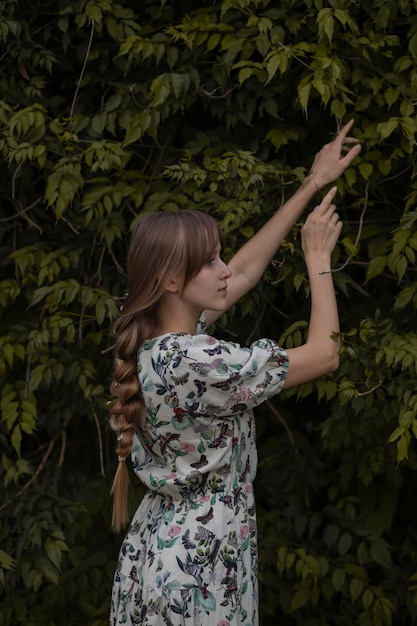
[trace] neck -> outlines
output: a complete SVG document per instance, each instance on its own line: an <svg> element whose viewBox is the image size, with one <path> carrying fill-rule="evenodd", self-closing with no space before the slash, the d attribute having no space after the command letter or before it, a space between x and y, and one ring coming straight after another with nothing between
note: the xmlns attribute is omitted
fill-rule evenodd
<svg viewBox="0 0 417 626"><path fill-rule="evenodd" d="M158 310L158 323L156 329L158 335L175 332L184 332L190 334L195 334L198 321L202 311L191 310L183 305L182 301L177 298L162 298Z"/></svg>

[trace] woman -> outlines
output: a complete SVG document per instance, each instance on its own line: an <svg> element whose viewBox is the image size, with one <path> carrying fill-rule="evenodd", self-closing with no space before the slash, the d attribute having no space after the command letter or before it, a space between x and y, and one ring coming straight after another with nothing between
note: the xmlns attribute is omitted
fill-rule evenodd
<svg viewBox="0 0 417 626"><path fill-rule="evenodd" d="M257 460L253 408L285 387L296 385L338 368L338 315L330 265L331 255L342 228L333 200L337 189L333 187L307 219L302 229L302 244L311 287L311 313L307 343L286 352L270 339L257 340L249 347L215 339L204 330L258 282L280 244L318 188L336 179L360 151L358 141L347 135L352 125L350 121L333 141L317 154L311 172L297 192L226 265L221 257L223 238L215 219L199 211L157 212L144 216L133 234L128 257L129 292L116 326L116 357L112 384L111 423L117 434L119 463L113 487L114 501L113 527L119 531L128 520L126 458L131 455L134 471L149 489L134 516L121 549L112 593L111 625L174 626L254 626L258 624L256 523L253 488Z"/></svg>

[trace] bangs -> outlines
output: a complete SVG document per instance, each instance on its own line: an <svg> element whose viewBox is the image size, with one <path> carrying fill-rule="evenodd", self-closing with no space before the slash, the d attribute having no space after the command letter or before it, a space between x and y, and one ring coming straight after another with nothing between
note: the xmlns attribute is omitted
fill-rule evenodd
<svg viewBox="0 0 417 626"><path fill-rule="evenodd" d="M154 305L163 294L165 285L174 277L181 277L182 289L193 278L210 259L219 243L224 250L224 238L219 225L213 217L206 213L196 210L181 210L176 212L158 211L147 214L140 219L133 233L129 249L127 266L129 279L129 292L136 304L140 301L145 308Z"/></svg>
<svg viewBox="0 0 417 626"><path fill-rule="evenodd" d="M224 248L224 236L216 220L209 215L201 212L187 211L186 216L187 225L184 243L184 269L184 287L200 270L210 259L219 243L222 251Z"/></svg>

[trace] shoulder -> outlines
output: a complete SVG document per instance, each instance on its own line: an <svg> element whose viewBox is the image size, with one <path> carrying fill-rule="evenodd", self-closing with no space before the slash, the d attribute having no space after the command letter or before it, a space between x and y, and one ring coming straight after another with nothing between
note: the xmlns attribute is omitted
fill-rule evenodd
<svg viewBox="0 0 417 626"><path fill-rule="evenodd" d="M288 360L287 353L273 340L264 338L258 340L247 346L243 346L236 342L219 339L211 335L203 333L192 335L171 335L163 337L155 349L162 354L167 366L170 361L175 369L181 365L190 367L195 370L200 369L199 364L208 366L210 370L218 374L224 373L231 368L234 371L246 368L253 372L265 365L270 364L274 366L285 366Z"/></svg>

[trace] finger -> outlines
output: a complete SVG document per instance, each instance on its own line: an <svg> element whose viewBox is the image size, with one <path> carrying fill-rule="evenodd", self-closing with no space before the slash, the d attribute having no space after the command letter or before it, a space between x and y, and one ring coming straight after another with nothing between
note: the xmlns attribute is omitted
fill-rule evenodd
<svg viewBox="0 0 417 626"><path fill-rule="evenodd" d="M344 125L340 130L337 136L337 137L342 139L342 141L345 139L349 131L353 125L354 123L354 119L352 119Z"/></svg>
<svg viewBox="0 0 417 626"><path fill-rule="evenodd" d="M343 222L340 220L336 223L335 227L337 234L338 238L341 232L343 227Z"/></svg>
<svg viewBox="0 0 417 626"><path fill-rule="evenodd" d="M339 222L341 223L339 214L335 211L329 218L329 222L335 226L338 226Z"/></svg>
<svg viewBox="0 0 417 626"><path fill-rule="evenodd" d="M339 237L341 233L343 226L343 222L339 219L338 218L336 222L335 220L335 216L333 215L328 225L328 233L331 240L335 243Z"/></svg>
<svg viewBox="0 0 417 626"><path fill-rule="evenodd" d="M321 202L314 210L314 212L323 215L330 210L335 210L330 208L332 206L332 202L337 192L337 187L335 186L329 190L323 198Z"/></svg>
<svg viewBox="0 0 417 626"><path fill-rule="evenodd" d="M340 163L345 167L346 167L357 157L360 152L362 147L360 143L357 143L347 151L345 155L340 159Z"/></svg>
<svg viewBox="0 0 417 626"><path fill-rule="evenodd" d="M348 135L348 133L352 127L354 123L354 120L352 119L342 128L338 135L338 138L340 138L342 143L343 148L344 147L352 144L357 145L361 142L358 138L351 136Z"/></svg>
<svg viewBox="0 0 417 626"><path fill-rule="evenodd" d="M351 144L356 145L360 143L360 141L359 139L354 137L348 136L343 140L342 147L346 148L350 146Z"/></svg>

